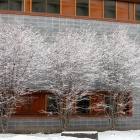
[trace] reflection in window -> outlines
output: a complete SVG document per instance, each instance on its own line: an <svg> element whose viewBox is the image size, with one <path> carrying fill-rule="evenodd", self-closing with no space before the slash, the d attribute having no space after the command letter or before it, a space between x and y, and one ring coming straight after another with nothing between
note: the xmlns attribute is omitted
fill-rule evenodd
<svg viewBox="0 0 140 140"><path fill-rule="evenodd" d="M32 0L32 12L45 12L45 0Z"/></svg>
<svg viewBox="0 0 140 140"><path fill-rule="evenodd" d="M105 111L108 115L110 112L110 99L109 95L107 96L106 94L105 99Z"/></svg>
<svg viewBox="0 0 140 140"><path fill-rule="evenodd" d="M110 95L105 95L105 113L110 114L113 109L115 112L117 112L117 98L113 95L114 96ZM112 102L115 101L114 103Z"/></svg>
<svg viewBox="0 0 140 140"><path fill-rule="evenodd" d="M83 97L78 99L76 106L76 113L79 114L85 114L89 113L89 107L90 105L89 96L85 96Z"/></svg>
<svg viewBox="0 0 140 140"><path fill-rule="evenodd" d="M130 114L130 97L129 93L126 93L124 96L124 101L123 102L124 106L123 111L125 114Z"/></svg>
<svg viewBox="0 0 140 140"><path fill-rule="evenodd" d="M59 100L58 97L52 94L53 95L46 95L46 112L51 115L56 114L58 114L58 106L59 102L58 104Z"/></svg>
<svg viewBox="0 0 140 140"><path fill-rule="evenodd" d="M116 18L116 1L106 0L104 2L104 17L107 18Z"/></svg>
<svg viewBox="0 0 140 140"><path fill-rule="evenodd" d="M59 14L60 12L60 0L32 0L32 11L35 12L41 12L54 13Z"/></svg>
<svg viewBox="0 0 140 140"><path fill-rule="evenodd" d="M0 3L0 10L8 10L8 0L1 0Z"/></svg>
<svg viewBox="0 0 140 140"><path fill-rule="evenodd" d="M59 14L60 12L60 0L47 0L47 13L52 13Z"/></svg>
<svg viewBox="0 0 140 140"><path fill-rule="evenodd" d="M23 11L23 5L24 1L22 0L10 0L10 10L19 11Z"/></svg>
<svg viewBox="0 0 140 140"><path fill-rule="evenodd" d="M135 6L135 18L136 20L140 20L140 4L138 3L136 3Z"/></svg>
<svg viewBox="0 0 140 140"><path fill-rule="evenodd" d="M76 0L76 15L81 16L88 16L88 0Z"/></svg>

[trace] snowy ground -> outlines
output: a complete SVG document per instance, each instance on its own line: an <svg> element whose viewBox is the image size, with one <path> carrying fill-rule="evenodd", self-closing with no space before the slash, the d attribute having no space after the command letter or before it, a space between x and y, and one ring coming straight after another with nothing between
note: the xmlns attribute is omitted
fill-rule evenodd
<svg viewBox="0 0 140 140"><path fill-rule="evenodd" d="M59 134L35 134L25 135L9 134L0 134L0 140L92 140L90 139L86 138L82 138L66 137L62 136ZM112 131L100 132L98 133L99 139L100 140L140 140L140 130L132 130L128 131Z"/></svg>

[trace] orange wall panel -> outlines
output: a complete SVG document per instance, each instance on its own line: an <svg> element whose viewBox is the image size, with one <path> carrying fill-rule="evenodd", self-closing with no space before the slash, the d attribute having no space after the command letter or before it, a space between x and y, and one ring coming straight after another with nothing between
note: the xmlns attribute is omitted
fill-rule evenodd
<svg viewBox="0 0 140 140"><path fill-rule="evenodd" d="M134 20L134 3L129 3L129 20Z"/></svg>
<svg viewBox="0 0 140 140"><path fill-rule="evenodd" d="M17 103L16 106L15 111L14 109L14 114L22 114L23 112L22 104L21 103Z"/></svg>
<svg viewBox="0 0 140 140"><path fill-rule="evenodd" d="M91 96L90 102L90 106L91 108L90 113L96 116L100 115L104 115L104 107L100 104L104 104L104 96L101 94L97 95L99 94Z"/></svg>
<svg viewBox="0 0 140 140"><path fill-rule="evenodd" d="M36 93L38 94L33 94L32 96L31 109L31 113L34 113L32 114L37 113L38 114L42 112L40 111L45 111L45 95L40 93Z"/></svg>
<svg viewBox="0 0 140 140"><path fill-rule="evenodd" d="M102 18L103 16L103 1L101 0L91 0L90 3L90 16L93 17L98 18Z"/></svg>
<svg viewBox="0 0 140 140"><path fill-rule="evenodd" d="M71 16L75 15L75 0L62 0L62 15L73 15Z"/></svg>
<svg viewBox="0 0 140 140"><path fill-rule="evenodd" d="M24 0L24 12L30 12L30 4L31 2L30 1L32 0Z"/></svg>
<svg viewBox="0 0 140 140"><path fill-rule="evenodd" d="M117 19L124 20L128 20L128 12L129 14L128 9L128 2L117 2Z"/></svg>
<svg viewBox="0 0 140 140"><path fill-rule="evenodd" d="M24 98L24 102L23 109L23 113L27 114L26 113L28 114L29 113L31 112L30 108L31 110L30 105L31 105L30 102L31 101L29 96L25 97Z"/></svg>

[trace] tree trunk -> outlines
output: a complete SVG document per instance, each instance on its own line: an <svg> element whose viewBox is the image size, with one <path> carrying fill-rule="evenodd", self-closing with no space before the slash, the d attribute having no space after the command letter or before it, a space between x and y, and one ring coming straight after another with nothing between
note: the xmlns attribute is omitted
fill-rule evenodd
<svg viewBox="0 0 140 140"><path fill-rule="evenodd" d="M1 121L2 129L2 133L5 134L7 132L8 124L7 116L5 115L1 117Z"/></svg>
<svg viewBox="0 0 140 140"><path fill-rule="evenodd" d="M110 120L110 124L111 130L115 130L116 118L116 101L115 92L112 92L110 96L110 115L109 113Z"/></svg>
<svg viewBox="0 0 140 140"><path fill-rule="evenodd" d="M62 131L64 131L68 130L69 126L70 115L69 112L63 112L63 114L61 114L60 118Z"/></svg>

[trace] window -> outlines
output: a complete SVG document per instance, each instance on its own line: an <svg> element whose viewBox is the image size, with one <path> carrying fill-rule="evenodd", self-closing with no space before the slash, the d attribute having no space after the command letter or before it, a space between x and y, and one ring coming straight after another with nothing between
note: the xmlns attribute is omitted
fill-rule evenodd
<svg viewBox="0 0 140 140"><path fill-rule="evenodd" d="M104 17L107 18L116 18L116 1L106 0L104 2Z"/></svg>
<svg viewBox="0 0 140 140"><path fill-rule="evenodd" d="M132 97L130 93L126 92L124 92L124 93L119 95L118 102L118 108L119 112L121 112L120 116L121 115L125 115L123 116L127 115L131 115L132 113L132 109L131 111L132 105Z"/></svg>
<svg viewBox="0 0 140 140"><path fill-rule="evenodd" d="M8 0L1 0L0 3L0 10L8 10Z"/></svg>
<svg viewBox="0 0 140 140"><path fill-rule="evenodd" d="M129 93L126 93L124 96L124 105L123 112L126 114L130 114L131 109L130 108L131 105L130 104L131 100L130 102L130 97Z"/></svg>
<svg viewBox="0 0 140 140"><path fill-rule="evenodd" d="M76 106L76 113L79 114L88 114L89 112L90 101L89 100L89 96L85 96L83 97L78 99Z"/></svg>
<svg viewBox="0 0 140 140"><path fill-rule="evenodd" d="M117 93L112 95L113 94L109 95L109 94L104 96L105 102L105 114L110 115L112 112L113 111L115 115L119 115L120 116L124 115L128 115L132 114L131 109L131 100L130 96L131 97L129 93L125 92L119 92L121 93Z"/></svg>
<svg viewBox="0 0 140 140"><path fill-rule="evenodd" d="M140 20L140 3L136 3L135 6L135 18L136 20Z"/></svg>
<svg viewBox="0 0 140 140"><path fill-rule="evenodd" d="M60 0L47 0L47 13L51 13L58 14L60 13Z"/></svg>
<svg viewBox="0 0 140 140"><path fill-rule="evenodd" d="M105 98L105 113L109 114L110 112L110 99L109 95L106 95Z"/></svg>
<svg viewBox="0 0 140 140"><path fill-rule="evenodd" d="M118 102L117 101L117 97L116 96L118 95L113 94L115 95L111 95L107 94L109 95L105 95L104 100L105 98L105 114L110 114L113 109L113 112L118 112L117 107Z"/></svg>
<svg viewBox="0 0 140 140"><path fill-rule="evenodd" d="M23 11L23 9L24 1L22 0L1 0L0 3L0 10L8 10L19 11Z"/></svg>
<svg viewBox="0 0 140 140"><path fill-rule="evenodd" d="M126 92L124 93L117 94L117 96L115 96L115 100L114 105L113 105L112 104L112 97L114 98L113 96L109 95L108 91L98 91L100 92L95 92L95 93L91 95L87 95L80 98L79 96L76 102L74 102L73 108L74 114L92 116L101 116L110 115L110 114L112 110L117 116L128 116L132 115L132 110L131 112L132 106L132 99L131 94ZM22 103L18 103L16 106L15 113L15 115L22 114L28 114L32 115L34 114L41 115L45 115L44 111L48 113L45 114L50 115L58 115L59 111L60 112L60 101L59 96L53 95L55 94L41 93L43 94L33 93L35 94L23 96L25 97ZM62 104L61 104L65 109L65 102L66 100L64 98L64 102L61 102ZM113 108L113 111L111 106L115 106Z"/></svg>
<svg viewBox="0 0 140 140"><path fill-rule="evenodd" d="M35 12L43 12L52 13L59 14L60 12L60 0L32 0L32 11Z"/></svg>
<svg viewBox="0 0 140 140"><path fill-rule="evenodd" d="M59 108L58 107L59 103L58 105L59 100L58 97L52 94L48 95L46 95L46 112L51 115L56 114L58 114L58 110Z"/></svg>
<svg viewBox="0 0 140 140"><path fill-rule="evenodd" d="M45 0L32 0L32 12L45 12Z"/></svg>
<svg viewBox="0 0 140 140"><path fill-rule="evenodd" d="M88 16L88 0L76 0L76 15L81 16Z"/></svg>
<svg viewBox="0 0 140 140"><path fill-rule="evenodd" d="M19 11L23 11L23 0L10 0L10 10Z"/></svg>

